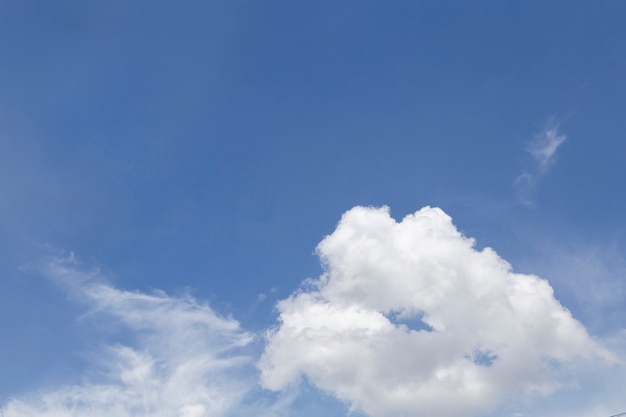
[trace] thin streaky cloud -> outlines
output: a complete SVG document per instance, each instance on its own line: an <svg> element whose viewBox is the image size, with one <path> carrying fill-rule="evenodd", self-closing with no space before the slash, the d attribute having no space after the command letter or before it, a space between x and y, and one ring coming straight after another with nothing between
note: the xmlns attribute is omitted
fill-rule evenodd
<svg viewBox="0 0 626 417"><path fill-rule="evenodd" d="M238 322L231 318L220 316L207 305L190 296L174 297L161 292L147 293L117 289L103 280L100 271L83 269L72 256L63 259L56 259L46 264L44 273L92 311L85 319L123 327L133 334L130 340L113 340L97 348L85 382L76 384L68 380L66 385L40 389L38 393L25 393L2 404L6 417L106 416L131 417L140 415L190 417L238 415L247 394L256 387L254 372L245 372L252 369L253 358L242 350L253 341L254 336L241 328Z"/></svg>
<svg viewBox="0 0 626 417"><path fill-rule="evenodd" d="M567 136L559 131L559 125L553 125L541 133L540 133L535 140L530 143L527 149L528 151L535 159L539 164L542 170L547 169L553 161L556 153L561 144L567 139Z"/></svg>
<svg viewBox="0 0 626 417"><path fill-rule="evenodd" d="M551 123L531 141L526 145L526 151L531 155L533 159L532 163L524 167L522 173L517 176L514 183L517 191L517 195L518 203L527 206L534 206L534 195L541 179L547 174L550 167L554 164L558 150L567 139L567 135L561 132L559 124Z"/></svg>

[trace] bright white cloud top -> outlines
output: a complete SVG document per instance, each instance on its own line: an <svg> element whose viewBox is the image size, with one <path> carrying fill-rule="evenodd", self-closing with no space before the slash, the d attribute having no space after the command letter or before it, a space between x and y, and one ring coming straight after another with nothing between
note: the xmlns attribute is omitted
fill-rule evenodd
<svg viewBox="0 0 626 417"><path fill-rule="evenodd" d="M388 208L357 207L345 213L336 230L319 244L318 251L326 271L318 280L308 280L302 289L278 304L279 325L267 333L268 343L259 363L262 386L272 390L282 390L305 377L314 385L373 417L429 415L462 416L488 411L514 397L551 394L563 384L559 370L565 364L586 359L614 360L612 355L591 337L582 325L556 299L548 282L536 276L517 273L490 248L476 250L474 240L463 236L444 212L437 208L426 207L398 222L391 217Z"/></svg>
<svg viewBox="0 0 626 417"><path fill-rule="evenodd" d="M128 329L133 336L126 344L109 345L95 351L91 373L86 383L57 387L38 395L9 401L4 411L6 417L55 417L59 416L122 417L141 416L170 417L196 417L233 415L233 410L239 406L242 398L254 384L253 380L242 377L242 367L251 362L251 358L241 353L240 349L251 342L253 336L241 329L235 320L218 316L212 309L190 297L172 297L160 292L149 294L119 290L105 283L97 271L85 272L70 260L54 260L46 266L47 274L66 288L75 297L88 305L93 314L104 316L110 325L119 325Z"/></svg>

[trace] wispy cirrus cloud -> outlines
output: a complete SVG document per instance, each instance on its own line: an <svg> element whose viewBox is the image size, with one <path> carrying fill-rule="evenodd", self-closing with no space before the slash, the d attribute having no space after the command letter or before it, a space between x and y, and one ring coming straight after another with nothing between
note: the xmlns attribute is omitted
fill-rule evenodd
<svg viewBox="0 0 626 417"><path fill-rule="evenodd" d="M539 134L536 139L529 144L527 150L535 159L538 163L542 171L546 170L554 160L556 152L560 146L568 137L560 132L559 131L559 125L554 124Z"/></svg>
<svg viewBox="0 0 626 417"><path fill-rule="evenodd" d="M199 302L190 296L174 297L161 292L147 293L121 290L107 284L97 270L85 270L71 257L53 259L45 265L44 272L89 308L86 320L103 319L109 325L128 329L132 335L131 340L114 342L97 348L93 356L87 382L51 388L12 399L4 407L5 417L55 417L60 416L131 417L148 415L158 417L196 417L233 415L246 395L255 385L253 359L241 350L252 342L254 336L242 329L236 320L217 315L208 305Z"/></svg>
<svg viewBox="0 0 626 417"><path fill-rule="evenodd" d="M519 203L526 205L533 205L533 195L542 177L546 175L549 169L555 163L557 151L566 140L567 136L561 132L558 124L551 122L546 129L536 135L535 139L528 143L526 150L533 158L532 164L526 167L522 173L517 177L515 182L517 189Z"/></svg>

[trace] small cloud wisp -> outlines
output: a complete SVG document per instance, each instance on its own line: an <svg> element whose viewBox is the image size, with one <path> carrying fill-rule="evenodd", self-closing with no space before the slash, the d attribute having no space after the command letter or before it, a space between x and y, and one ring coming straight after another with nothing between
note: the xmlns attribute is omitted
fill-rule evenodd
<svg viewBox="0 0 626 417"><path fill-rule="evenodd" d="M554 160L556 152L560 146L567 138L567 136L559 132L559 125L553 125L537 136L537 138L529 144L527 150L534 158L538 163L542 172L545 172Z"/></svg>
<svg viewBox="0 0 626 417"><path fill-rule="evenodd" d="M526 168L521 174L516 177L515 183L517 190L519 203L528 206L533 206L533 195L540 180L545 176L555 160L557 152L559 148L568 137L559 131L559 124L551 124L544 131L537 135L535 139L529 143L526 149L533 159L533 166Z"/></svg>

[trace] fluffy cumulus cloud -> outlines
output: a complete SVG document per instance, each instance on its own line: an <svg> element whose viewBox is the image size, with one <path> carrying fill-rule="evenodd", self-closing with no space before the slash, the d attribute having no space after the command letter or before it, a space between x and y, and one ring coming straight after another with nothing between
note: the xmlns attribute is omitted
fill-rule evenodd
<svg viewBox="0 0 626 417"><path fill-rule="evenodd" d="M476 250L474 240L461 234L441 209L426 207L398 222L391 217L387 208L357 207L345 213L335 231L319 244L318 252L326 271L319 279L306 282L302 289L278 303L279 324L267 333L267 346L259 362L262 386L272 390L281 390L294 385L303 377L315 386L373 417L430 415L445 416L465 416L490 410L508 399L550 394L562 387L561 369L573 363L601 358L610 362L614 359L556 299L548 282L537 276L517 273L490 248Z"/></svg>
<svg viewBox="0 0 626 417"><path fill-rule="evenodd" d="M103 282L98 271L82 271L72 259L51 261L46 267L47 273L89 306L93 314L108 319L108 323L123 326L136 336L126 344L113 344L102 347L93 358L97 372L93 372L88 382L56 388L42 393L11 399L4 407L5 417L128 417L132 416L179 417L215 417L233 415L234 410L254 384L254 379L242 378L242 370L254 361L240 351L252 341L251 335L241 329L235 320L219 316L208 306L190 297L173 297L161 292L149 294L119 290Z"/></svg>

